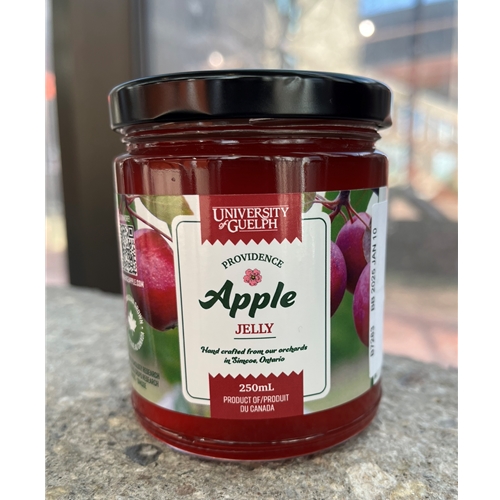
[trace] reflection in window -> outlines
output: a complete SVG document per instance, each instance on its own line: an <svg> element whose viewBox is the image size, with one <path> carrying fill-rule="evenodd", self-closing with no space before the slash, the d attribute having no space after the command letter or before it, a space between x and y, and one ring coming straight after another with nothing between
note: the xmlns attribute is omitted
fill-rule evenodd
<svg viewBox="0 0 500 500"><path fill-rule="evenodd" d="M433 176L433 157L445 148L455 148L451 153L456 154L456 145L453 141L457 123L456 82L456 0L362 0L358 3L350 0L254 0L250 2L243 0L150 0L145 5L146 75L186 71L249 68L290 68L359 74L386 82L394 91L393 128L383 132L384 142L383 149L388 152L392 183L411 183L417 191L428 192L432 185L432 193L446 187L441 176ZM369 15L376 29L360 33L360 23Z"/></svg>
<svg viewBox="0 0 500 500"><path fill-rule="evenodd" d="M423 5L427 5L445 2L451 0L360 0L360 15L365 16L375 15L392 12L400 10L415 8L420 3Z"/></svg>
<svg viewBox="0 0 500 500"><path fill-rule="evenodd" d="M415 109L413 113L413 134L415 139L419 141L425 139L426 121L426 116L424 112L417 109Z"/></svg>
<svg viewBox="0 0 500 500"><path fill-rule="evenodd" d="M452 183L454 179L454 176L456 169L457 160L455 154L448 152L438 152L433 156L432 161L432 171L433 175L443 182L448 183Z"/></svg>
<svg viewBox="0 0 500 500"><path fill-rule="evenodd" d="M413 7L417 4L417 0L360 0L360 15L367 16L380 14L399 10L408 9Z"/></svg>

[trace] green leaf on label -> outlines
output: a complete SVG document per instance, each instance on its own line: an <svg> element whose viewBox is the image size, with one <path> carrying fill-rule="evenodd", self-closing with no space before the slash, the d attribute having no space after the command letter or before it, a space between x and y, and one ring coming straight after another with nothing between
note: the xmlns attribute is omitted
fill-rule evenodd
<svg viewBox="0 0 500 500"><path fill-rule="evenodd" d="M158 365L162 374L168 382L173 384L181 381L181 377L180 354L178 329L176 328L164 331L152 330L154 338L155 349Z"/></svg>
<svg viewBox="0 0 500 500"><path fill-rule="evenodd" d="M305 213L309 211L313 205L315 200L316 194L315 192L305 192L307 193L302 193L302 212Z"/></svg>
<svg viewBox="0 0 500 500"><path fill-rule="evenodd" d="M137 221L135 217L131 213L128 208L135 213L136 208L135 205L135 200L127 204L126 195L120 194L119 197L118 205L120 212L124 216L127 223L128 224L133 226L135 231L137 228Z"/></svg>
<svg viewBox="0 0 500 500"><path fill-rule="evenodd" d="M365 212L367 208L373 192L371 189L367 189L363 190L357 190L351 191L350 198L352 207L358 212Z"/></svg>
<svg viewBox="0 0 500 500"><path fill-rule="evenodd" d="M140 198L144 206L156 217L160 220L167 223L170 227L174 218L179 215L193 215L193 213L184 197L183 196L155 195L142 195Z"/></svg>
<svg viewBox="0 0 500 500"><path fill-rule="evenodd" d="M331 319L331 343L332 365L354 358L362 352L366 352L366 348L360 340L356 332L352 311L353 295L346 291L343 299L339 307Z"/></svg>

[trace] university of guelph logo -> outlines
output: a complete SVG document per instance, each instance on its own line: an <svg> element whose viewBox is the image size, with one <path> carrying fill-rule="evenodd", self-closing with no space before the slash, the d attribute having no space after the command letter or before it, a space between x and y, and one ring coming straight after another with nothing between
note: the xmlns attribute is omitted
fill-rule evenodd
<svg viewBox="0 0 500 500"><path fill-rule="evenodd" d="M200 196L201 228L202 243L206 241L213 243L220 241L223 245L228 241L235 243L239 241L246 243L253 241L257 243L264 241L269 243L274 240L281 242L285 240L291 242L297 238L302 241L301 220L301 193L288 194L232 195L220 195Z"/></svg>

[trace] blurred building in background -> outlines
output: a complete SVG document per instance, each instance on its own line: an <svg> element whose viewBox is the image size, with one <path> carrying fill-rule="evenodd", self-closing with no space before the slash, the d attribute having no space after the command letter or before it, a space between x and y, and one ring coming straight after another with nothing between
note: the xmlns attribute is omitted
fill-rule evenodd
<svg viewBox="0 0 500 500"><path fill-rule="evenodd" d="M457 185L457 2L452 0L395 0L391 1L361 0L359 9L360 31L365 34L362 56L362 64L370 74L379 75L392 83L395 93L392 130L385 136L384 145L391 157L392 184L411 184L421 197L435 201L451 218L456 218L456 212L445 202L456 197Z"/></svg>
<svg viewBox="0 0 500 500"><path fill-rule="evenodd" d="M393 127L384 133L383 149L390 157L391 185L411 186L420 197L433 202L450 218L456 219L457 165L457 0L278 0L256 0L251 3L231 0L194 0L166 2L154 0L148 3L145 12L145 46L144 73L150 74L207 69L257 68L290 68L359 74L379 79L389 84L394 92Z"/></svg>
<svg viewBox="0 0 500 500"><path fill-rule="evenodd" d="M116 51L116 58L131 57L135 71L134 77L194 70L245 68L289 68L357 74L375 78L387 83L393 91L393 126L382 133L380 148L389 156L391 195L388 270L456 276L457 190L457 0L251 0L152 0L131 2L109 2L101 14L112 16L111 9L128 9L132 44ZM47 216L48 282L54 281L48 274L62 270L49 255L64 253L64 214L60 183L55 91L47 101ZM55 12L57 19L71 16L71 10L84 15L94 2L53 0L48 9L47 71L52 75L51 12ZM96 56L85 49L85 31L75 43L75 64ZM94 71L101 76L107 70L96 63ZM86 100L86 106L104 106L103 102L93 103Z"/></svg>

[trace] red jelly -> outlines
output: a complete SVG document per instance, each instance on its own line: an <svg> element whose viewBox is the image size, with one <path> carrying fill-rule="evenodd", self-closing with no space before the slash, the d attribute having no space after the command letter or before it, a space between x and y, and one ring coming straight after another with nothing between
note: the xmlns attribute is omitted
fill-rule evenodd
<svg viewBox="0 0 500 500"><path fill-rule="evenodd" d="M132 400L139 421L150 433L179 450L206 457L230 460L275 460L316 452L345 441L363 430L375 416L381 397L382 342L387 210L387 158L375 148L379 129L390 125L390 90L380 82L348 75L294 71L243 71L176 74L135 80L114 88L110 94L111 126L122 134L128 152L115 160L117 210L130 363L133 389Z"/></svg>

